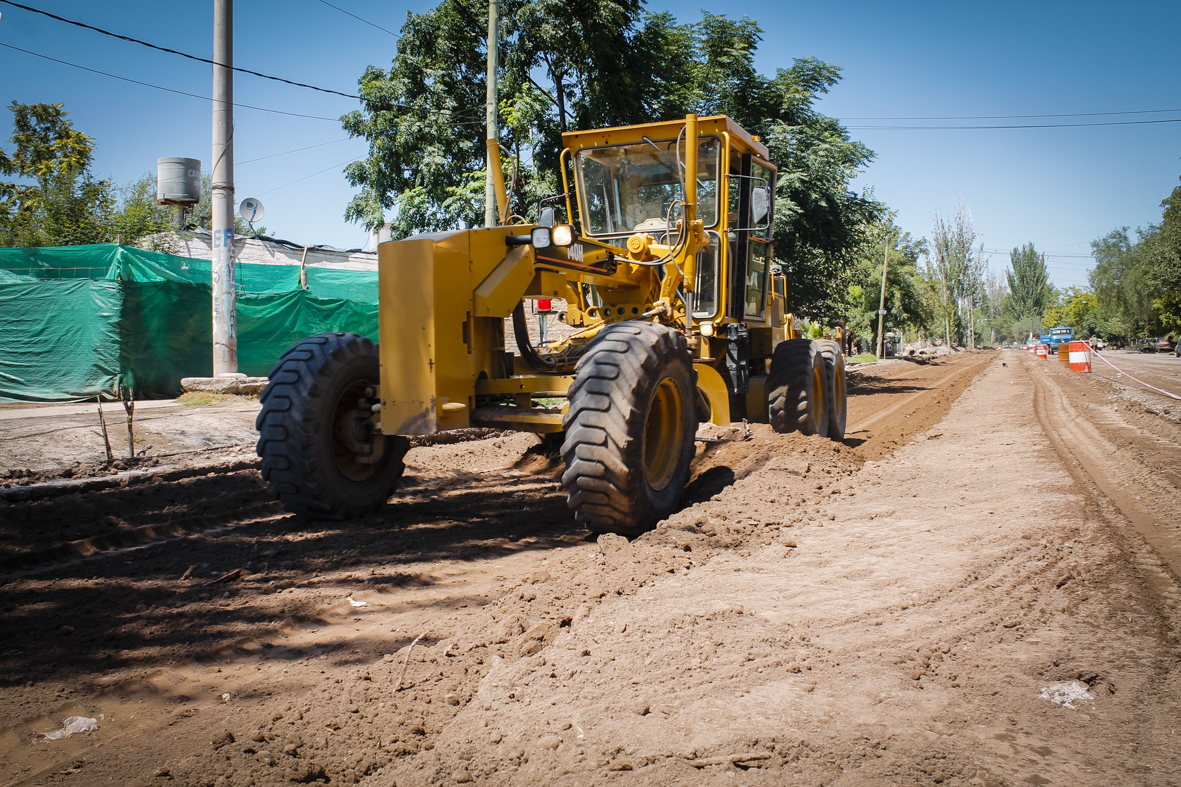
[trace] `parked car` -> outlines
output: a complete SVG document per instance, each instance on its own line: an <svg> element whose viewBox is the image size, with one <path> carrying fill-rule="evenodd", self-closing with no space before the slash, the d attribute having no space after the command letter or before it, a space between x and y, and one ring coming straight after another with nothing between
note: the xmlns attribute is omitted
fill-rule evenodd
<svg viewBox="0 0 1181 787"><path fill-rule="evenodd" d="M1156 350L1158 352L1174 352L1177 346L1175 343L1166 337L1162 337L1157 341Z"/></svg>
<svg viewBox="0 0 1181 787"><path fill-rule="evenodd" d="M1131 349L1143 353L1156 352L1158 339L1154 337L1150 338L1145 338L1137 341Z"/></svg>

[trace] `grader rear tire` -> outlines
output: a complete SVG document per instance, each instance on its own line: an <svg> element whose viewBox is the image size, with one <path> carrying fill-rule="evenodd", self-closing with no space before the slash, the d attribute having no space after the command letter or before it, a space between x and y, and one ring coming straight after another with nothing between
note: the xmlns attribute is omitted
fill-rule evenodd
<svg viewBox="0 0 1181 787"><path fill-rule="evenodd" d="M260 397L263 407L256 420L259 437L256 450L262 461L262 474L271 492L289 512L325 519L349 519L373 513L391 497L404 470L403 458L409 446L407 438L376 435L363 416L372 403L365 390L377 386L379 370L378 349L369 339L349 333L325 333L305 339L286 352L270 373L270 381Z"/></svg>
<svg viewBox="0 0 1181 787"><path fill-rule="evenodd" d="M823 339L817 341L825 363L829 386L828 391L828 423L827 436L834 441L840 441L844 439L847 421L847 397L845 367L845 359L840 344L833 340Z"/></svg>
<svg viewBox="0 0 1181 787"><path fill-rule="evenodd" d="M607 326L597 336L579 362L568 395L570 404L563 423L566 437L561 451L567 467L562 479L568 491L568 506L574 510L577 523L595 532L636 536L650 529L674 511L688 478L697 421L696 377L684 336L666 327L651 323L632 321Z"/></svg>
<svg viewBox="0 0 1181 787"><path fill-rule="evenodd" d="M807 435L817 434L828 435L828 415L829 385L824 358L817 343L807 339L790 339L777 345L773 354L767 382L769 421L774 431L781 433L797 431Z"/></svg>

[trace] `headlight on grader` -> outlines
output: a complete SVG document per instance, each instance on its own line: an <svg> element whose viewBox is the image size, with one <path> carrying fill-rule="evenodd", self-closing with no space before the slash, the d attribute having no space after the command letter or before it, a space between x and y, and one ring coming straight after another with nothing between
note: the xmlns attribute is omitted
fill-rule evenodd
<svg viewBox="0 0 1181 787"><path fill-rule="evenodd" d="M574 231L572 225L559 225L552 227L539 226L532 229L529 235L508 235L505 240L507 246L530 245L537 249L543 249L551 246L568 247L574 242Z"/></svg>
<svg viewBox="0 0 1181 787"><path fill-rule="evenodd" d="M574 232L571 225L557 225L551 229L551 238L553 245L560 247L569 247L574 241Z"/></svg>

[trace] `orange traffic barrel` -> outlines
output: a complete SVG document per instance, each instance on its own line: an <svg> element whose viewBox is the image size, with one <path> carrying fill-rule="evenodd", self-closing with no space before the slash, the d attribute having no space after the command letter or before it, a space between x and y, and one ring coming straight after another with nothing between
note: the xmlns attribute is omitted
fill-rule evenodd
<svg viewBox="0 0 1181 787"><path fill-rule="evenodd" d="M1036 353L1038 358L1044 359L1048 359L1048 347L1043 344L1039 344L1036 349Z"/></svg>
<svg viewBox="0 0 1181 787"><path fill-rule="evenodd" d="M1091 372L1091 355L1089 342L1084 341L1071 341L1069 348L1069 358L1070 370L1078 372Z"/></svg>

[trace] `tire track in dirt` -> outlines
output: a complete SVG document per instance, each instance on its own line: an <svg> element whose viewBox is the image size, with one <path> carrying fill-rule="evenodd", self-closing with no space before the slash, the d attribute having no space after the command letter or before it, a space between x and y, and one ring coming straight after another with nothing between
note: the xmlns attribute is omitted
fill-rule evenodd
<svg viewBox="0 0 1181 787"><path fill-rule="evenodd" d="M1167 566L1172 577L1160 577L1159 568L1150 572L1158 591L1175 603L1177 596L1177 584L1181 579L1181 514L1178 507L1178 489L1162 477L1155 467L1138 461L1142 453L1137 442L1118 444L1109 439L1110 428L1092 420L1094 410L1078 407L1069 393L1085 393L1068 376L1065 380L1057 370L1039 366L1036 360L1024 359L1035 385L1034 408L1041 426L1075 479L1085 488L1093 488L1110 500L1141 537L1153 547ZM1181 445L1167 444L1177 458L1181 459ZM1157 443L1164 442L1158 434L1147 437Z"/></svg>
<svg viewBox="0 0 1181 787"><path fill-rule="evenodd" d="M588 562L603 575L633 574L639 585L587 602L543 649L526 655L496 657L479 679L473 696L427 748L394 760L372 778L375 787L458 783L598 785L616 779L638 784L908 784L1085 784L1098 786L1164 784L1177 775L1170 732L1176 712L1177 656L1106 523L1083 505L1027 406L1033 385L999 364L981 388L933 431L887 462L869 463L851 479L825 473L845 457L824 455L822 441L784 440L773 446L773 462L631 543L602 538L597 555L584 550L562 560L560 576L584 577ZM1081 681L1094 698L1073 710L1056 706L1038 692L1061 681ZM659 573L662 544L684 545L697 566ZM538 601L564 584L556 576L536 591ZM816 510L831 487L840 491L840 501ZM802 493L809 510L793 510ZM511 598L493 606L514 610Z"/></svg>

